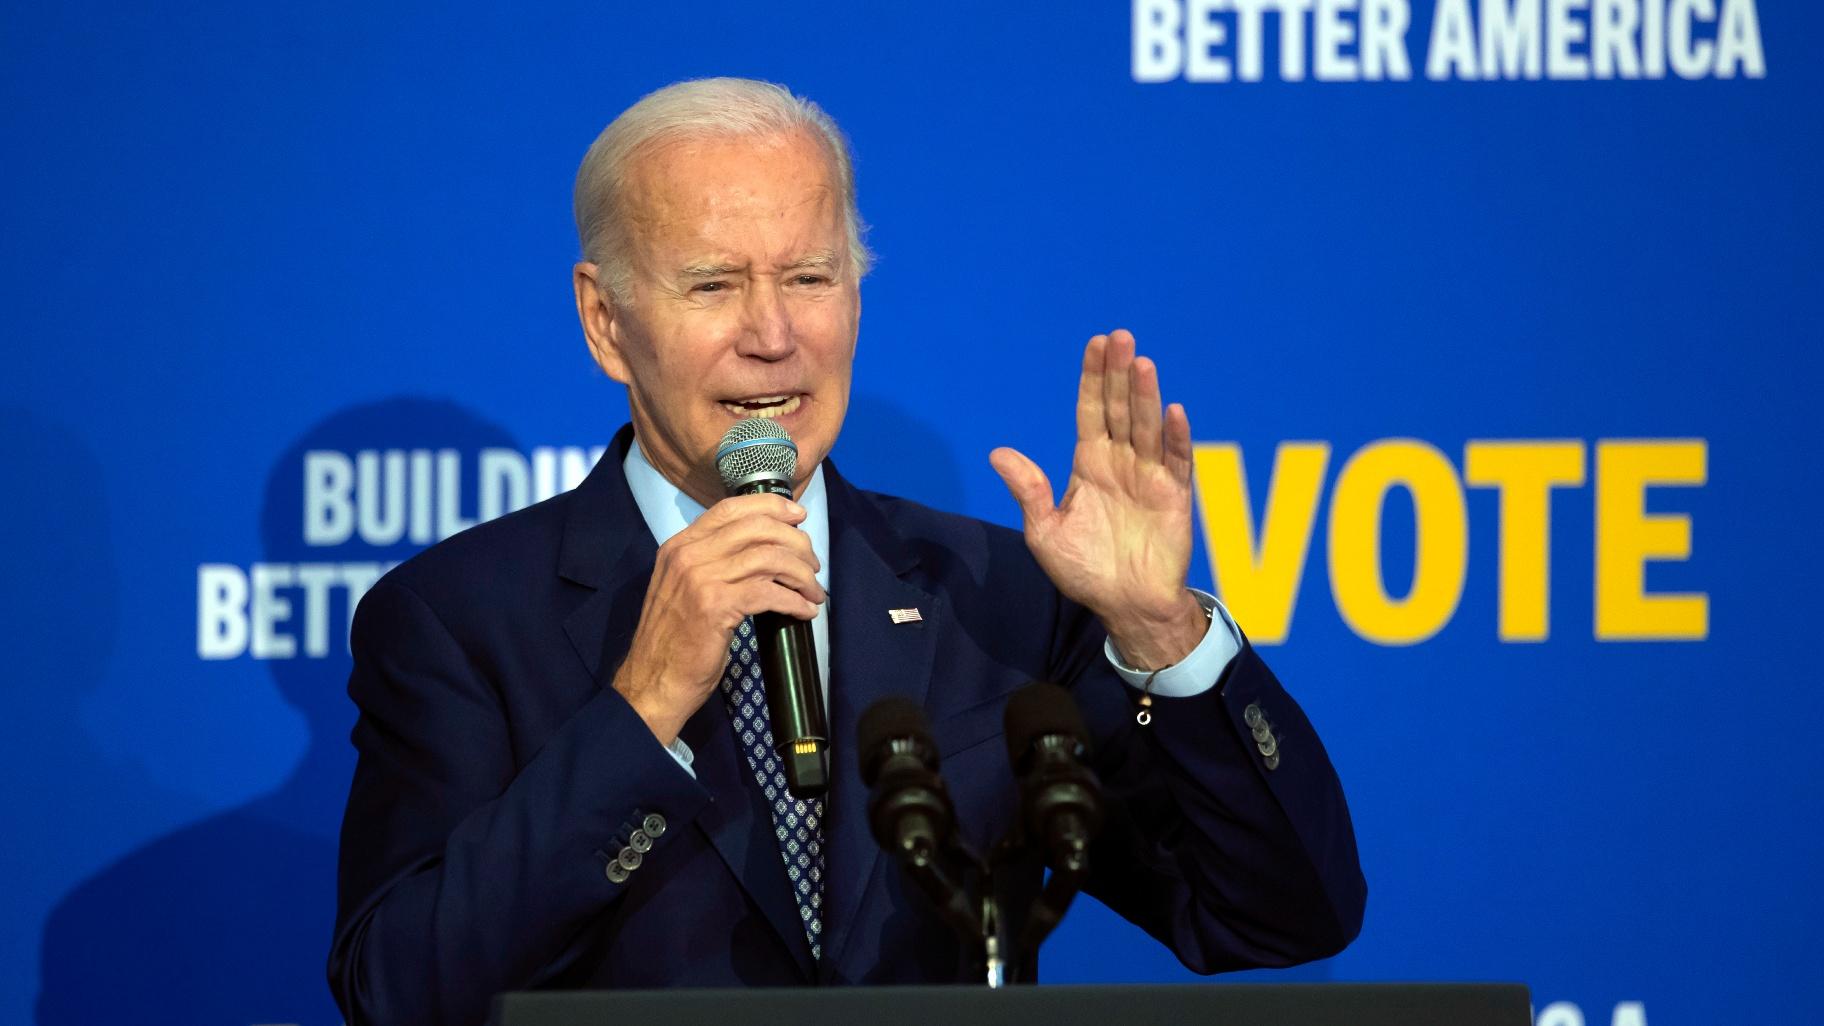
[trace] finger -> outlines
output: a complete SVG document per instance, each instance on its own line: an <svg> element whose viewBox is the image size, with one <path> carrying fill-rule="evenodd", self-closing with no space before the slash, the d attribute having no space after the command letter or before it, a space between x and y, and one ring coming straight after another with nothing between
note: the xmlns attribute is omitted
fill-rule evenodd
<svg viewBox="0 0 1824 1026"><path fill-rule="evenodd" d="M1182 404L1172 403L1166 411L1163 433L1163 464L1174 480L1188 484L1191 479L1194 463L1194 450L1188 416Z"/></svg>
<svg viewBox="0 0 1824 1026"><path fill-rule="evenodd" d="M1030 459L1016 450L1001 446L990 453L990 462L1021 509L1025 522L1030 525L1041 520L1054 510L1052 486L1044 472Z"/></svg>
<svg viewBox="0 0 1824 1026"><path fill-rule="evenodd" d="M1130 404L1130 383L1134 344L1131 334L1122 329L1110 333L1104 370L1103 389L1107 437L1118 444L1127 445L1131 437Z"/></svg>
<svg viewBox="0 0 1824 1026"><path fill-rule="evenodd" d="M692 524L691 528L712 529L746 518L763 517L790 525L801 523L808 514L802 506L787 497L769 493L760 493L751 495L731 496L718 501Z"/></svg>
<svg viewBox="0 0 1824 1026"><path fill-rule="evenodd" d="M818 605L809 601L798 592L773 582L763 581L752 581L745 585L737 599L739 609L744 616L751 616L759 613L774 612L808 621L815 619L818 611Z"/></svg>
<svg viewBox="0 0 1824 1026"><path fill-rule="evenodd" d="M681 543L686 561L693 564L712 563L732 558L749 549L775 547L789 552L813 571L820 570L822 566L805 531L766 517L752 517L693 535Z"/></svg>
<svg viewBox="0 0 1824 1026"><path fill-rule="evenodd" d="M744 586L754 581L771 581L794 591L813 603L821 603L827 600L827 594L815 578L814 573L798 558L776 546L765 546L746 551L721 565L724 586Z"/></svg>
<svg viewBox="0 0 1824 1026"><path fill-rule="evenodd" d="M1077 411L1078 441L1098 440L1107 437L1103 398L1103 369L1107 344L1107 336L1098 335L1091 338L1086 345L1080 378Z"/></svg>
<svg viewBox="0 0 1824 1026"><path fill-rule="evenodd" d="M706 537L741 524L776 524L782 528L803 528L804 520L811 513L789 498L763 493L760 495L732 495L721 500L694 520L680 534L688 533L692 537Z"/></svg>
<svg viewBox="0 0 1824 1026"><path fill-rule="evenodd" d="M1144 461L1157 463L1161 459L1162 445L1162 418L1161 397L1156 366L1150 358L1140 357L1134 360L1130 397L1133 444L1137 455Z"/></svg>

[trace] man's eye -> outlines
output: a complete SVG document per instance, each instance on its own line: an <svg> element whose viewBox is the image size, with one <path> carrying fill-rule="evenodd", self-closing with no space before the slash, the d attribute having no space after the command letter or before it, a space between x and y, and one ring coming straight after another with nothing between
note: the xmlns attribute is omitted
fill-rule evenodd
<svg viewBox="0 0 1824 1026"><path fill-rule="evenodd" d="M701 283L695 286L692 291L699 292L717 292L724 291L726 287L726 283L717 281L710 281Z"/></svg>
<svg viewBox="0 0 1824 1026"><path fill-rule="evenodd" d="M816 285L825 283L829 280L824 276L812 274L800 274L794 279L797 284L804 285Z"/></svg>

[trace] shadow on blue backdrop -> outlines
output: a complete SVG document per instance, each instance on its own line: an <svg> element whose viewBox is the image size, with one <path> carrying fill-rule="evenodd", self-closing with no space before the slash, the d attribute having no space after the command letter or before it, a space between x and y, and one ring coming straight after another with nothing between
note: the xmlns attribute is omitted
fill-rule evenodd
<svg viewBox="0 0 1824 1026"><path fill-rule="evenodd" d="M103 750L84 723L84 702L100 689L117 660L121 620L121 570L114 540L118 510L110 495L99 452L78 431L48 416L18 408L0 408L0 484L9 500L0 506L0 535L8 540L0 554L0 621L6 632L5 682L14 698L0 722L0 770L19 805L7 824L7 889L0 901L0 955L23 976L38 964L39 929L52 902L91 867L83 861L94 850L117 850L156 831L174 810L199 814L193 803L148 781L145 774Z"/></svg>
<svg viewBox="0 0 1824 1026"><path fill-rule="evenodd" d="M914 414L905 404L878 393L853 390L838 443L831 454L844 477L857 487L902 496L941 510L957 511L965 507L963 480L951 439L935 424Z"/></svg>
<svg viewBox="0 0 1824 1026"><path fill-rule="evenodd" d="M44 1026L117 1022L231 1026L270 1022L322 1026L341 1022L324 979L334 911L336 838L354 759L348 739L355 712L344 691L351 663L345 642L348 608L338 593L331 606L332 639L327 655L267 661L280 693L308 722L309 746L289 780L257 800L176 831L130 853L78 886L53 911L46 925L37 1020ZM352 407L325 418L284 451L268 478L261 516L261 534L266 562L398 561L419 548L404 541L389 547L368 546L357 539L333 547L310 547L303 542L303 455L307 450L456 449L467 455L486 447L517 447L505 430L450 402L401 398ZM465 482L464 507L475 509L474 481Z"/></svg>

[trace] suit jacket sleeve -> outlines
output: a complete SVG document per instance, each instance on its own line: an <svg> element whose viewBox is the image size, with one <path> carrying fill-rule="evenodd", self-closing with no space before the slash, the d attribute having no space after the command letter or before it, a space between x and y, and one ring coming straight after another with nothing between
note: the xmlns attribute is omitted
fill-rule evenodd
<svg viewBox="0 0 1824 1026"><path fill-rule="evenodd" d="M1100 648L1106 633L1087 611L1061 599L1053 679L1072 683L1096 743L1096 766L1108 796L1108 819L1093 849L1089 892L1169 946L1189 969L1202 973L1261 966L1283 966L1336 954L1360 929L1366 893L1342 786L1312 726L1251 645L1245 643L1211 689L1189 698L1155 698L1151 725L1135 723L1135 693L1116 676ZM1249 719L1265 726L1275 758L1267 757Z"/></svg>
<svg viewBox="0 0 1824 1026"><path fill-rule="evenodd" d="M653 846L658 851L702 809L709 796L674 760L617 692L602 687L533 753L516 753L498 688L514 683L491 680L431 606L405 584L383 579L360 602L353 629L354 668L348 691L362 712L352 737L359 755L343 828L337 921L329 968L332 989L351 1026L479 1023L498 991L532 987L565 969L574 941L625 887L609 879L604 868L648 817L658 813L669 825Z"/></svg>

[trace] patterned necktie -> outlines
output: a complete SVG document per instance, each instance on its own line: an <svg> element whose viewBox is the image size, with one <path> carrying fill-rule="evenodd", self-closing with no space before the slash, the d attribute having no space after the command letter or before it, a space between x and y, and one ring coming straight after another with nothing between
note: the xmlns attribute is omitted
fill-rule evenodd
<svg viewBox="0 0 1824 1026"><path fill-rule="evenodd" d="M822 923L821 911L824 870L822 826L823 800L799 801L788 792L783 766L776 753L758 657L756 634L751 616L742 622L730 644L730 657L721 684L735 731L757 781L771 809L775 833L814 959L820 959Z"/></svg>

